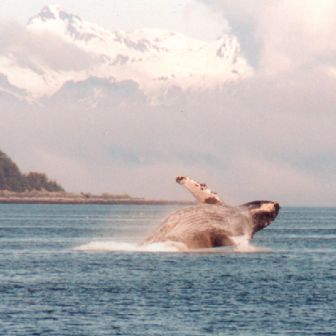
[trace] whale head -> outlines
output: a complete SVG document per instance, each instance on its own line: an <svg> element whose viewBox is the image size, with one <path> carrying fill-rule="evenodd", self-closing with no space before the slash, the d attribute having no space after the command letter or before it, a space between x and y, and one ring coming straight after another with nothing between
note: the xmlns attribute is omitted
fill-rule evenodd
<svg viewBox="0 0 336 336"><path fill-rule="evenodd" d="M250 213L252 218L253 224L253 234L256 232L261 230L269 225L277 216L279 212L280 208L279 203L275 201L254 201L242 205L243 208L247 209Z"/></svg>

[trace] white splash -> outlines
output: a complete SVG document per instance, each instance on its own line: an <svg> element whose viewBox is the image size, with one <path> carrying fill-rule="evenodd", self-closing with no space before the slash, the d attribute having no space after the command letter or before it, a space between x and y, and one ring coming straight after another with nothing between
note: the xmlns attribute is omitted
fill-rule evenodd
<svg viewBox="0 0 336 336"><path fill-rule="evenodd" d="M183 243L170 241L157 243L145 244L125 242L109 241L94 241L75 248L73 249L77 251L92 252L179 252L186 251L187 247Z"/></svg>
<svg viewBox="0 0 336 336"><path fill-rule="evenodd" d="M244 235L240 236L230 237L230 238L234 243L235 245L233 251L236 252L247 253L264 252L268 251L268 249L263 247L259 247L254 245L250 243L250 240L248 236L247 235Z"/></svg>

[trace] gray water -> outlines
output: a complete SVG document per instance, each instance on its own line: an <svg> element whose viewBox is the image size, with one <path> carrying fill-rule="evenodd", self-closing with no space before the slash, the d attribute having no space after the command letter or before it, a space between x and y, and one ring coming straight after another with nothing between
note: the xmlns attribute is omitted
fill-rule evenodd
<svg viewBox="0 0 336 336"><path fill-rule="evenodd" d="M253 244L256 248L254 252L244 253L228 249L220 249L215 253L180 253L155 247L151 251L138 249L138 244L160 221L164 216L177 208L169 206L47 205L0 205L0 335L226 335L336 335L336 208L283 208L275 222L255 236Z"/></svg>

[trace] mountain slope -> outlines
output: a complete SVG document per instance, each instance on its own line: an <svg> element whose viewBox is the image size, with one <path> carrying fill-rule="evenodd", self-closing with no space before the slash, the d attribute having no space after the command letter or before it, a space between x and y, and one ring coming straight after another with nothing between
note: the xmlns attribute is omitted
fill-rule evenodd
<svg viewBox="0 0 336 336"><path fill-rule="evenodd" d="M201 90L246 78L252 74L252 69L241 54L239 43L236 37L230 34L225 34L215 41L210 43L190 38L176 32L154 29L144 29L127 32L117 30L111 32L92 23L86 22L76 15L67 12L59 6L49 6L43 8L39 13L29 19L26 29L26 41L18 45L11 45L0 53L0 75L19 90L21 97L35 101L44 96L52 96L68 81L82 81L92 77L104 78L112 82L130 80L135 81L147 96L160 96L167 88L176 86L183 90Z"/></svg>

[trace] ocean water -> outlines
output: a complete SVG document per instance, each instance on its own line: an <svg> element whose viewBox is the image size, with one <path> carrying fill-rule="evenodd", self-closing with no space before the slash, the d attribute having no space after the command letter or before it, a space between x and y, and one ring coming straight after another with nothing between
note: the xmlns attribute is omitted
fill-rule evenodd
<svg viewBox="0 0 336 336"><path fill-rule="evenodd" d="M253 242L254 248L245 252L227 248L211 251L189 253L176 251L176 246L160 246L140 247L139 242L160 222L163 217L178 207L170 206L92 205L0 205L0 335L55 335L60 336L91 335L314 335L336 335L336 208L282 208L277 220L264 230L257 233Z"/></svg>

